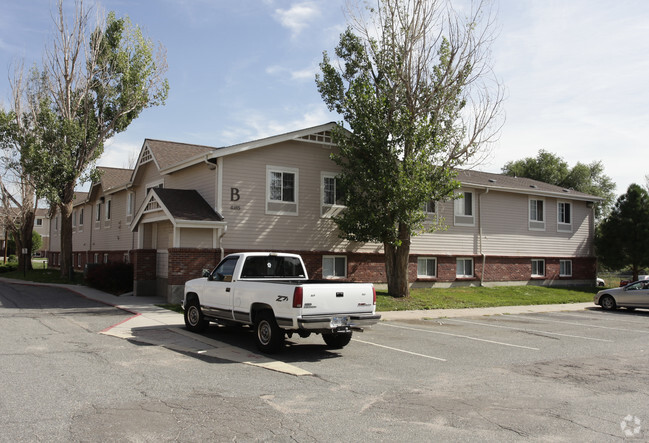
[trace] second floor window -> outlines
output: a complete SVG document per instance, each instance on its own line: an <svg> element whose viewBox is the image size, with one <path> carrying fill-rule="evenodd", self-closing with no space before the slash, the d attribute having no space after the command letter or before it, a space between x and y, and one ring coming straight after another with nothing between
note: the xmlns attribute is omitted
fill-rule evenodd
<svg viewBox="0 0 649 443"><path fill-rule="evenodd" d="M295 202L295 174L288 172L280 172L270 171L270 201Z"/></svg>
<svg viewBox="0 0 649 443"><path fill-rule="evenodd" d="M323 176L323 205L331 205L344 206L344 201L343 196L339 186L338 179L334 176Z"/></svg>

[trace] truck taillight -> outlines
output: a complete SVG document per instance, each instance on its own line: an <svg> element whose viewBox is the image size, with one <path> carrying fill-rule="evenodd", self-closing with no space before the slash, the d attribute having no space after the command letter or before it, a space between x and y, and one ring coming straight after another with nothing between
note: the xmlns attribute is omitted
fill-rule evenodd
<svg viewBox="0 0 649 443"><path fill-rule="evenodd" d="M376 305L376 290L373 286L373 305Z"/></svg>
<svg viewBox="0 0 649 443"><path fill-rule="evenodd" d="M303 300L303 288L299 286L294 289L293 300L293 305L292 303L293 308L302 308Z"/></svg>

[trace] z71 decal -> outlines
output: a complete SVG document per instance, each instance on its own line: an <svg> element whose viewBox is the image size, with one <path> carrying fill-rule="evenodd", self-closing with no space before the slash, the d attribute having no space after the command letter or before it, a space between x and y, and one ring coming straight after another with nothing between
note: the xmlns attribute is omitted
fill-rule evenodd
<svg viewBox="0 0 649 443"><path fill-rule="evenodd" d="M276 301L279 302L289 301L288 300L290 299L286 296L280 296L282 295L278 296L277 297Z"/></svg>

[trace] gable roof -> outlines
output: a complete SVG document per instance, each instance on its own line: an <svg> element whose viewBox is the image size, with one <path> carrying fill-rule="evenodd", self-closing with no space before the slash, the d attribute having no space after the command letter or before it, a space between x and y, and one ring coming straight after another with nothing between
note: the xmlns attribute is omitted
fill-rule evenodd
<svg viewBox="0 0 649 443"><path fill-rule="evenodd" d="M129 183L131 175L133 171L132 169L117 168L98 166L97 169L101 175L100 181L104 193L123 187Z"/></svg>
<svg viewBox="0 0 649 443"><path fill-rule="evenodd" d="M161 212L160 216L164 219L168 219L175 227L214 227L224 224L223 217L210 206L196 190L161 188L152 188L147 195L143 203L134 218L131 228L132 232L140 222L143 216L148 213ZM156 221L161 220L157 216Z"/></svg>
<svg viewBox="0 0 649 443"><path fill-rule="evenodd" d="M180 170L197 163L213 161L217 158L251 150L287 141L294 140L322 145L332 145L331 136L330 131L337 125L334 121L325 124L294 131L289 132L282 134L224 147L214 148L202 147L206 149L191 157L186 157L180 162L164 167L160 167L160 173L169 173Z"/></svg>
<svg viewBox="0 0 649 443"><path fill-rule="evenodd" d="M594 202L603 200L602 198L570 189L564 188L528 178L520 177L514 177L501 174L490 173L470 170L458 170L457 180L461 182L463 186L517 193L527 194L531 195L552 197Z"/></svg>

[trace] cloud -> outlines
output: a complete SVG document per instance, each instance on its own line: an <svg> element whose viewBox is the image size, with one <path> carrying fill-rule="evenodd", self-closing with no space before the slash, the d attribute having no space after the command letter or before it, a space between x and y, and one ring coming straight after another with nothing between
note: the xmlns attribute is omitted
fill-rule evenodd
<svg viewBox="0 0 649 443"><path fill-rule="evenodd" d="M266 73L270 75L274 75L278 76L287 77L293 80L304 80L313 81L317 72L318 72L318 67L314 65L310 66L310 67L298 70L292 70L286 67L277 65L273 65L266 68Z"/></svg>
<svg viewBox="0 0 649 443"><path fill-rule="evenodd" d="M289 9L276 9L275 11L274 18L283 26L292 31L292 37L296 37L300 34L302 30L309 26L310 22L317 18L321 13L320 9L315 2L294 3Z"/></svg>

